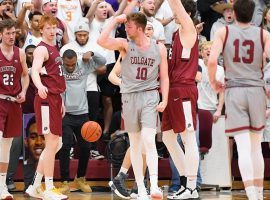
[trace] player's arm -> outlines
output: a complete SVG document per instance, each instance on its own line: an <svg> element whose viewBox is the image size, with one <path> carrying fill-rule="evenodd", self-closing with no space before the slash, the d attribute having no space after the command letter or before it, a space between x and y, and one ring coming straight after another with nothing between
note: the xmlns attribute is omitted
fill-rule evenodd
<svg viewBox="0 0 270 200"><path fill-rule="evenodd" d="M159 44L161 58L160 69L160 80L161 88L162 100L157 107L157 109L159 112L163 112L167 105L168 100L169 86L168 68L167 57L167 50L163 43L159 43L158 46Z"/></svg>
<svg viewBox="0 0 270 200"><path fill-rule="evenodd" d="M48 54L48 50L43 46L38 46L34 51L33 56L33 60L31 76L34 84L37 87L39 96L44 99L46 99L48 90L42 83L41 80L40 75L43 64L43 62L47 60L49 56Z"/></svg>
<svg viewBox="0 0 270 200"><path fill-rule="evenodd" d="M114 66L108 77L108 79L112 84L120 86L119 85L121 84L121 80L120 76L121 72L121 66L120 59L121 61L121 56L119 56L117 61Z"/></svg>
<svg viewBox="0 0 270 200"><path fill-rule="evenodd" d="M168 0L170 6L172 10L174 15L177 20L181 25L181 37L185 39L185 43L187 43L188 44L184 44L186 48L192 48L197 38L197 32L193 22L191 18L183 6L181 1L180 0L174 1L176 0ZM183 41L182 42L183 44Z"/></svg>
<svg viewBox="0 0 270 200"><path fill-rule="evenodd" d="M99 3L103 2L105 0L94 0L91 5L85 17L88 18L89 22L90 25L92 21L93 21L95 12Z"/></svg>
<svg viewBox="0 0 270 200"><path fill-rule="evenodd" d="M28 68L26 62L26 56L23 50L20 49L20 59L23 71L22 70L21 81L22 89L21 93L17 96L17 102L20 103L24 102L25 100L26 94L29 84L30 81L28 73Z"/></svg>
<svg viewBox="0 0 270 200"><path fill-rule="evenodd" d="M216 75L218 58L223 49L223 43L225 39L226 31L226 27L219 29L215 34L214 40L211 48L211 52L208 61L208 71L209 81L211 85L216 92L218 92L223 89L224 84L221 84L221 82L216 81Z"/></svg>
<svg viewBox="0 0 270 200"><path fill-rule="evenodd" d="M122 15L115 17L110 21L112 22L108 24L102 31L99 38L98 37L97 43L104 48L111 50L116 50L127 49L128 44L126 39L118 38L114 38L110 37L110 34L111 32L118 24L126 22L126 16L127 15L123 14Z"/></svg>
<svg viewBox="0 0 270 200"><path fill-rule="evenodd" d="M104 67L106 63L106 61L105 57L104 57L100 54L96 52L95 53L90 51L89 51L85 53L84 52L82 59L84 62L88 64L88 68L91 69L97 70L96 69Z"/></svg>
<svg viewBox="0 0 270 200"><path fill-rule="evenodd" d="M62 44L64 45L69 43L69 40L67 28L66 24L63 22L62 22L64 26L64 31L62 40Z"/></svg>

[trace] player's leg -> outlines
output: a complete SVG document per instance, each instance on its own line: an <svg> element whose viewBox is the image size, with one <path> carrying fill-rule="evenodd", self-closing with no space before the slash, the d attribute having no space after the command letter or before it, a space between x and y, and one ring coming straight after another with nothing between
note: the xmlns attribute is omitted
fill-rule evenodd
<svg viewBox="0 0 270 200"><path fill-rule="evenodd" d="M4 132L0 131L0 199L7 199L5 198L13 199L13 196L8 192L6 184L6 180L8 165L10 154L10 150L13 138L5 138L3 137L3 133Z"/></svg>
<svg viewBox="0 0 270 200"><path fill-rule="evenodd" d="M130 153L131 161L135 177L136 182L138 187L138 198L141 199L148 197L147 196L147 192L144 183L143 167L142 150L142 142L141 133L139 132L135 133L128 133L130 141Z"/></svg>
<svg viewBox="0 0 270 200"><path fill-rule="evenodd" d="M84 115L76 116L76 119L77 123L73 125L76 125L76 127L74 130L74 131L76 135L79 147L80 147L79 160L77 172L77 175L74 181L76 183L78 188L84 192L88 192L86 193L92 192L92 191L91 187L87 184L85 177L88 166L88 162L90 157L90 153L91 143L83 139L81 135L81 128L85 122L89 121L89 119L88 114L82 114Z"/></svg>
<svg viewBox="0 0 270 200"><path fill-rule="evenodd" d="M130 149L131 148L128 148L125 154L125 156L123 160L123 162L119 171L117 175L113 180L109 182L109 185L114 192L120 197L125 199L129 199L130 197L130 195L128 191L125 186L125 181L128 176L127 172L131 166Z"/></svg>

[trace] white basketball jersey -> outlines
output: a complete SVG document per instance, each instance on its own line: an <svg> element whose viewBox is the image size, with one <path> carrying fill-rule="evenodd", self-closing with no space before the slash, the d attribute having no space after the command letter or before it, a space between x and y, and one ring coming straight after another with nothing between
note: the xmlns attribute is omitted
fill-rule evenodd
<svg viewBox="0 0 270 200"><path fill-rule="evenodd" d="M68 35L70 40L71 41L75 40L74 29L74 28L82 18L83 16L82 7L81 9L81 4L80 0L58 0L58 10L57 17L64 22L67 26Z"/></svg>

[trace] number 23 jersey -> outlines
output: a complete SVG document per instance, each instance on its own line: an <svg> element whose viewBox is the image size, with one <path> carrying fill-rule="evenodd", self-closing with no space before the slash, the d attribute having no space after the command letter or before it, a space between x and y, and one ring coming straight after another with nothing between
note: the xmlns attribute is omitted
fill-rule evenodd
<svg viewBox="0 0 270 200"><path fill-rule="evenodd" d="M159 73L159 67L161 60L160 52L159 47L156 40L150 39L150 45L147 50L142 50L138 48L136 44L132 41L128 41L128 50L126 56L121 63L121 68L122 82L120 86L120 93L130 93L151 90L159 88L159 83L158 79Z"/></svg>
<svg viewBox="0 0 270 200"><path fill-rule="evenodd" d="M241 28L233 24L233 25L226 26L226 34L224 44L224 48L223 52L225 73L226 81L226 87L257 86L262 87L264 86L263 75L263 55L264 49L263 38L263 29L258 27L252 26L245 28Z"/></svg>
<svg viewBox="0 0 270 200"><path fill-rule="evenodd" d="M11 60L8 60L3 54L1 48L0 51L0 94L2 94L16 97L21 91L22 90L21 83L21 77L23 69L22 68L19 49L18 47L14 46L13 49L14 54Z"/></svg>

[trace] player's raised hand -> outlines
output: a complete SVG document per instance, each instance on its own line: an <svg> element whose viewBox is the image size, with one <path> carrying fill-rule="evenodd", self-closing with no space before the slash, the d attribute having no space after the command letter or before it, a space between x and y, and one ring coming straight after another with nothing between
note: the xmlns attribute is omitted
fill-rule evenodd
<svg viewBox="0 0 270 200"><path fill-rule="evenodd" d="M168 103L163 101L159 103L156 109L157 109L158 112L163 112L165 109L167 105L167 104Z"/></svg>
<svg viewBox="0 0 270 200"><path fill-rule="evenodd" d="M47 87L46 87L42 85L42 87L41 85L38 89L38 93L40 97L40 98L44 99L48 98L47 97L48 90Z"/></svg>
<svg viewBox="0 0 270 200"><path fill-rule="evenodd" d="M115 17L114 19L117 23L122 24L120 23L125 23L127 20L126 14L122 14L120 15Z"/></svg>

